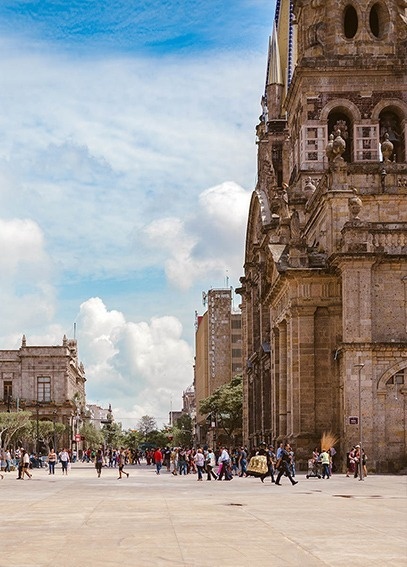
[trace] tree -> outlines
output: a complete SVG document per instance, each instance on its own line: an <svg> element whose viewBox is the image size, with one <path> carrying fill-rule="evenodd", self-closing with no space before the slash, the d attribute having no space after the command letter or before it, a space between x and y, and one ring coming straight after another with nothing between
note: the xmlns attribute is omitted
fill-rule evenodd
<svg viewBox="0 0 407 567"><path fill-rule="evenodd" d="M102 431L102 435L104 439L105 446L110 447L114 447L118 448L124 446L124 434L122 430L122 423L112 422L107 424L103 425Z"/></svg>
<svg viewBox="0 0 407 567"><path fill-rule="evenodd" d="M153 417L146 415L139 419L139 420L137 424L137 430L142 434L144 441L148 441L149 434L153 433L152 432L157 430L157 425L156 421Z"/></svg>
<svg viewBox="0 0 407 567"><path fill-rule="evenodd" d="M243 397L243 382L241 376L235 376L231 382L220 387L210 396L200 402L200 414L211 414L215 419L218 430L223 430L229 442L234 442L236 435L242 427Z"/></svg>
<svg viewBox="0 0 407 567"><path fill-rule="evenodd" d="M30 424L31 412L27 411L20 411L11 413L5 412L0 412L0 447L6 448L10 446L12 439L24 430Z"/></svg>
<svg viewBox="0 0 407 567"><path fill-rule="evenodd" d="M185 414L178 418L175 425L173 429L173 444L176 446L190 447L193 443L193 423L192 419L189 414Z"/></svg>
<svg viewBox="0 0 407 567"><path fill-rule="evenodd" d="M104 441L104 437L101 430L96 428L92 423L86 423L81 426L79 433L84 437L84 443L87 448L95 449L103 445Z"/></svg>

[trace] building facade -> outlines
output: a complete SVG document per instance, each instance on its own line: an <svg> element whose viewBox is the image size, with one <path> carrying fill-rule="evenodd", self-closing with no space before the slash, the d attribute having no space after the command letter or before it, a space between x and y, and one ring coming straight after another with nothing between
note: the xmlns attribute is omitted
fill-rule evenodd
<svg viewBox="0 0 407 567"><path fill-rule="evenodd" d="M19 409L32 412L33 419L63 423L66 427L63 443L68 448L80 449L79 430L83 418L85 414L85 371L83 365L78 360L76 340L68 340L64 335L62 345L56 346L28 346L24 335L21 346L18 350L0 350L0 368L1 386L0 411L18 411Z"/></svg>
<svg viewBox="0 0 407 567"><path fill-rule="evenodd" d="M230 288L224 289L212 289L206 294L207 310L203 315L196 317L195 352L194 384L196 409L196 439L198 443L212 442L214 433L210 423L206 422L207 415L202 415L199 411L200 401L212 395L217 388L230 382L234 376L242 373L242 347L241 324L241 313L235 313L232 309L232 293Z"/></svg>
<svg viewBox="0 0 407 567"><path fill-rule="evenodd" d="M248 217L244 275L241 281L243 336L246 362L244 372L244 440L253 446L263 439L271 443L288 438L296 448L298 462L303 466L325 431L331 431L341 439L336 448L340 467L352 445L362 441L371 467L378 471L394 471L406 466L407 372L407 87L406 71L407 39L407 2L403 0L285 0L277 1L275 20L269 46L265 89L262 99L262 116L256 130L258 149L258 178Z"/></svg>

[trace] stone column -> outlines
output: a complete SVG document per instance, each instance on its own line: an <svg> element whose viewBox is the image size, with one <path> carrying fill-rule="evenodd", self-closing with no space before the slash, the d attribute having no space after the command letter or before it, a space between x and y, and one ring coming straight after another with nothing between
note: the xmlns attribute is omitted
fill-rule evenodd
<svg viewBox="0 0 407 567"><path fill-rule="evenodd" d="M279 419L278 430L279 435L287 435L287 325L285 320L278 325L279 331L279 398L278 415Z"/></svg>

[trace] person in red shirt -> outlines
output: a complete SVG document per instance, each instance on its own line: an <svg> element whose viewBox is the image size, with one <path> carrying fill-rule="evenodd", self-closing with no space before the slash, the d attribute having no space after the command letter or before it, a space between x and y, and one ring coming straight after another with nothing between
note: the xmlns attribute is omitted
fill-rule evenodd
<svg viewBox="0 0 407 567"><path fill-rule="evenodd" d="M154 460L156 468L156 474L160 474L161 466L162 468L163 456L161 450L158 448L157 447L154 453Z"/></svg>

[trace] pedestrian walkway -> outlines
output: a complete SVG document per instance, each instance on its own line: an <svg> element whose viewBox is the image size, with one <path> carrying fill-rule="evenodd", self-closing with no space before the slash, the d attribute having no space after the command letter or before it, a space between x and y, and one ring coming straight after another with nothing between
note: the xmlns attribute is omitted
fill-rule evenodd
<svg viewBox="0 0 407 567"><path fill-rule="evenodd" d="M268 477L263 484L256 478L235 478L231 481L197 482L197 475L175 476L163 470L161 475L155 475L155 468L144 465L125 467L131 477L117 480L117 469L104 468L99 479L93 464L75 463L67 476L62 476L59 464L54 475L48 475L46 470L34 469L32 479L16 482L14 473L7 473L0 483L1 512L0 535L1 544L0 567L41 567L81 565L85 567L98 567L124 565L131 567L231 567L242 566L330 567L389 565L393 567L407 567L407 476L369 476L364 482L336 474L330 480L308 479L297 474L298 485L293 486L283 477L281 486L274 486Z"/></svg>

